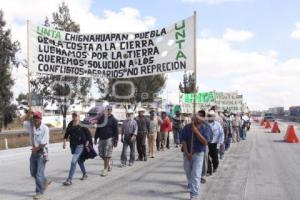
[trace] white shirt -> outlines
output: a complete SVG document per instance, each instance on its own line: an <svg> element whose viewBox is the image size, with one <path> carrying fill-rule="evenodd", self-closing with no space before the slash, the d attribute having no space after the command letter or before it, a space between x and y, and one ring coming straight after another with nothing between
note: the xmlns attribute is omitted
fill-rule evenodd
<svg viewBox="0 0 300 200"><path fill-rule="evenodd" d="M224 132L223 128L219 122L217 121L213 121L215 122L209 123L209 124L211 128L213 133L213 137L211 143L213 143L222 144L224 141Z"/></svg>
<svg viewBox="0 0 300 200"><path fill-rule="evenodd" d="M46 147L48 146L49 142L49 129L46 125L42 123L39 128L35 128L35 125L33 129L34 135L33 133L34 139L34 144L36 147L40 145L46 145Z"/></svg>

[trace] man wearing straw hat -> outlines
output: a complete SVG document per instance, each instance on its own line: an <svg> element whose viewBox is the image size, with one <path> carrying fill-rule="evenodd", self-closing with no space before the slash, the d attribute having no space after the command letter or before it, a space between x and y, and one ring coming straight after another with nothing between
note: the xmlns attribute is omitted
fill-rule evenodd
<svg viewBox="0 0 300 200"><path fill-rule="evenodd" d="M130 155L129 164L127 165L131 166L134 164L135 158L135 146L137 133L137 129L138 129L136 121L134 119L133 114L135 113L131 109L127 111L126 116L127 114L127 119L123 122L121 130L121 142L123 143L123 147L121 155L121 164L120 166L121 168L126 166L127 162L127 153L128 145L130 148Z"/></svg>

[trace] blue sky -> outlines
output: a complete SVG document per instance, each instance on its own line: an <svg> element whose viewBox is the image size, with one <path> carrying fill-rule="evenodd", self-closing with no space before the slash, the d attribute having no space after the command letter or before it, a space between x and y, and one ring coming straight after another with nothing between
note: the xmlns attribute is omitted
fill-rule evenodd
<svg viewBox="0 0 300 200"><path fill-rule="evenodd" d="M170 25L177 21L192 15L195 9L197 13L197 31L198 85L201 91L213 90L232 91L237 90L244 95L246 101L251 109L264 109L275 106L285 106L300 105L300 88L294 86L299 83L300 69L300 1L296 0L171 0L104 0L65 0L70 7L72 18L80 23L82 32L92 33L99 32L116 32L133 31L137 32ZM4 11L6 19L13 32L13 38L20 41L23 49L21 57L26 55L26 18L36 23L42 23L45 16L50 16L52 12L57 10L57 6L62 0L26 0L0 0L1 7ZM169 100L178 103L178 85L182 78L182 73L174 73L169 75L164 93L168 92ZM26 90L24 82L26 78L22 69L18 69L15 74L16 78L15 93Z"/></svg>
<svg viewBox="0 0 300 200"><path fill-rule="evenodd" d="M108 1L93 1L91 11L96 14L102 13L106 9L118 10L124 7L128 6L136 8L145 16L152 16L157 19L156 26L164 26L191 15L196 9L198 17L198 36L203 29L209 29L212 36L220 37L227 27L238 29L244 29L249 30L255 33L253 40L242 44L233 45L242 50L248 51L252 50L261 51L272 49L277 50L280 54L280 58L287 59L295 56L299 56L300 48L299 42L296 42L288 37L295 24L300 18L299 7L300 9L300 1L294 0L257 0L235 1L216 4L210 4L203 2L184 2L181 0L153 0L149 1L133 0L112 0Z"/></svg>

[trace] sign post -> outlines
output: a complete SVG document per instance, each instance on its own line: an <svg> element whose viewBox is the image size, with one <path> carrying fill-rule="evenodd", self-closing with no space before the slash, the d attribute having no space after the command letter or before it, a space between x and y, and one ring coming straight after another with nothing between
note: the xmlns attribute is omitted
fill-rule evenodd
<svg viewBox="0 0 300 200"><path fill-rule="evenodd" d="M196 115L196 102L197 86L197 58L196 54L197 56L196 48L197 50L196 33L197 33L196 30L196 11L194 11L194 16L193 14L194 22L194 83L193 88L194 86L193 91L194 98L193 105L193 115ZM194 139L194 135L192 132L191 144L191 148L190 152L193 153L193 145Z"/></svg>
<svg viewBox="0 0 300 200"><path fill-rule="evenodd" d="M31 82L30 84L31 78L31 73L30 69L31 65L31 47L32 49L31 44L31 37L30 33L32 26L31 28L31 23L28 19L27 22L27 62L28 76L28 80L27 78L28 84L28 105L30 110L32 105L31 90Z"/></svg>

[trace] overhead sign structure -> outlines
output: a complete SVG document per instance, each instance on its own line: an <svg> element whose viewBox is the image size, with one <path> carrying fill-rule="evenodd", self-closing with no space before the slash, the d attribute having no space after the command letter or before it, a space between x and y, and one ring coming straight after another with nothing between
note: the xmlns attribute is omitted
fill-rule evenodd
<svg viewBox="0 0 300 200"><path fill-rule="evenodd" d="M84 34L60 31L49 27L29 24L29 64L31 72L37 74L47 74L71 76L86 77L94 77L105 76L109 78L124 78L146 76L186 70L192 70L195 65L194 53L195 41L195 18L193 16L176 23L169 27L137 33Z"/></svg>

